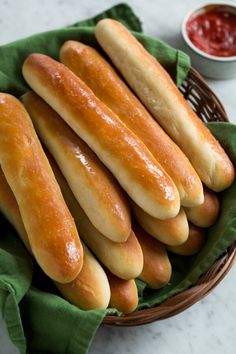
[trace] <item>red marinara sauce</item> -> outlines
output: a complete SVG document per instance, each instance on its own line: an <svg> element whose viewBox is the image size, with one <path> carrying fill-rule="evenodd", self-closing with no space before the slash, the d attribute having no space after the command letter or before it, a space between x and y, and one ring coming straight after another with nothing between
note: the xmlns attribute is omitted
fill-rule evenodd
<svg viewBox="0 0 236 354"><path fill-rule="evenodd" d="M208 54L221 57L225 57L236 56L236 15L230 12L214 9L201 14L194 15L190 17L186 24L186 28L187 34L192 43L199 49L203 51Z"/></svg>

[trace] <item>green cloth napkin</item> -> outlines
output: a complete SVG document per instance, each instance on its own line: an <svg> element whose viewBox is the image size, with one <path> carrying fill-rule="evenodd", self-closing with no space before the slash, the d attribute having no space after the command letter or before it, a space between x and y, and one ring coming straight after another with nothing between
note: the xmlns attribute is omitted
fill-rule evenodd
<svg viewBox="0 0 236 354"><path fill-rule="evenodd" d="M81 354L86 353L97 329L106 314L122 315L114 309L91 311L82 311L61 298L53 284L41 271L25 250L15 231L5 219L0 216L0 313L6 323L9 335L14 344L18 347L21 354L30 353L56 353ZM0 90L19 96L27 90L27 86L21 74L22 63L29 53L38 52L47 54L57 59L60 47L67 39L75 39L91 45L101 51L94 36L94 25L101 18L110 17L118 20L128 27L152 55L156 56L179 86L187 74L190 64L188 56L182 52L174 49L162 42L143 35L140 21L127 4L120 4L91 19L73 25L66 28L36 35L0 47ZM203 250L195 257L184 257L172 256L173 275L169 285L162 290L156 291L147 288L143 282L137 281L140 299L139 308L151 307L157 305L169 297L185 289L196 282L199 277L236 239L235 210L234 201L236 197L236 182L230 189L221 194L221 215L216 225L209 230L208 241ZM209 127L225 148L235 164L236 158L236 127L230 124L218 123L211 123Z"/></svg>
<svg viewBox="0 0 236 354"><path fill-rule="evenodd" d="M190 65L190 61L188 56L179 50L175 50L163 42L155 40L137 32L142 32L141 24L139 20L134 14L128 5L122 4L116 6L109 10L89 20L61 29L35 35L6 45L0 46L0 89L18 96L22 95L27 90L27 86L22 76L21 71L22 65L26 57L33 52L44 53L58 60L60 47L65 41L70 39L79 40L86 44L90 45L101 51L96 41L94 34L94 25L101 19L107 17L116 19L126 25L130 30L135 31L134 34L154 56L158 56L159 60L171 74L177 85L181 84L186 75Z"/></svg>

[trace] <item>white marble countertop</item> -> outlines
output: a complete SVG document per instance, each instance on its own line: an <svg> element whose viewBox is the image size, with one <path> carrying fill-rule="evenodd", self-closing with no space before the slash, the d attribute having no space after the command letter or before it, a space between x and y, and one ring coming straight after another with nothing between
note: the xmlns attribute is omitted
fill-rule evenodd
<svg viewBox="0 0 236 354"><path fill-rule="evenodd" d="M135 328L102 327L98 330L89 352L93 354L122 354L126 353L135 354L199 354L205 352L209 354L235 354L236 338L236 328L235 324L236 312L236 266L226 277L209 296L184 312L175 317L148 325ZM0 0L0 45L35 33L57 28L76 22L94 15L119 2L114 0L88 0L84 1L76 0L33 0ZM180 25L184 14L193 7L207 2L202 0L169 1L168 6L166 0L150 0L145 2L141 0L130 0L129 3L143 22L144 32L149 35L164 40L175 47L181 47L180 34ZM219 81L207 80L224 105L231 121L236 122L236 102L235 98L236 86L236 80ZM0 322L0 354L13 354L18 353L8 340L3 322Z"/></svg>

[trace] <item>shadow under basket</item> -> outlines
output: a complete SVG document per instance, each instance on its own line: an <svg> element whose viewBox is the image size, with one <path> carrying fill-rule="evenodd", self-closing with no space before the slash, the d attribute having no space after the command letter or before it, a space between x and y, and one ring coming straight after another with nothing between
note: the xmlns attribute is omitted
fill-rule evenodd
<svg viewBox="0 0 236 354"><path fill-rule="evenodd" d="M209 269L193 286L165 301L156 307L140 310L121 317L115 316L106 316L103 321L103 324L118 326L136 326L146 324L173 316L185 310L200 300L211 292L230 270L236 258L236 243L234 243ZM205 122L211 122L216 121L229 122L229 120L222 104L198 72L194 69L190 68L187 77L179 88L180 91L201 120Z"/></svg>

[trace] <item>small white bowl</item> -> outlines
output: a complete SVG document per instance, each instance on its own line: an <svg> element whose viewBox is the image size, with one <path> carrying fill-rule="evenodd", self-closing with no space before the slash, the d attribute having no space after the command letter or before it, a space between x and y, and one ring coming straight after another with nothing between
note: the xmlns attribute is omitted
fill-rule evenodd
<svg viewBox="0 0 236 354"><path fill-rule="evenodd" d="M182 25L181 32L183 40L184 51L191 57L192 65L195 68L203 75L209 78L220 79L231 79L236 77L236 56L222 57L210 55L199 49L192 43L188 36L186 29L186 25L189 19L194 15L204 13L210 10L220 8L236 15L236 7L230 3L222 3L216 4L208 4L204 6L192 9L184 18Z"/></svg>

